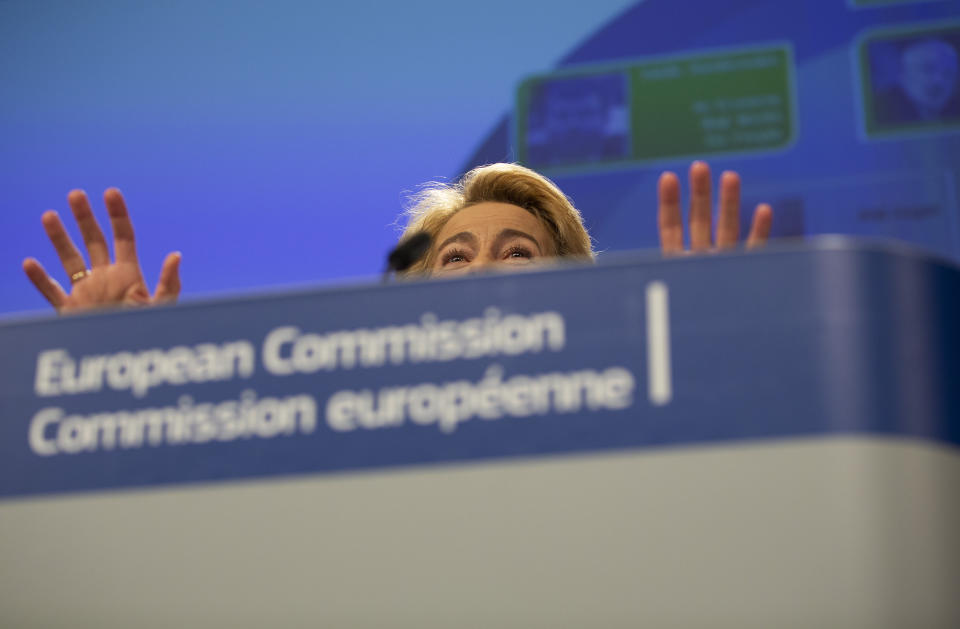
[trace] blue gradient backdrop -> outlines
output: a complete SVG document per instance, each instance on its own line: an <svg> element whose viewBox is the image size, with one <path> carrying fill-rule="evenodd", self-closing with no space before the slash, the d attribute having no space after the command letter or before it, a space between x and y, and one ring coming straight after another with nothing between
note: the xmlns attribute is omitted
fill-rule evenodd
<svg viewBox="0 0 960 629"><path fill-rule="evenodd" d="M284 285L340 281L375 275L397 234L392 224L402 205L403 193L428 180L454 178L472 164L508 159L514 154L508 132L516 85L526 76L570 66L775 41L793 42L800 137L790 150L775 154L712 160L715 170L734 167L744 175L747 199L773 201L782 234L837 232L900 237L953 257L959 253L957 193L960 137L951 131L877 141L864 138L861 128L855 50L857 39L872 28L955 23L960 17L960 1L944 0L855 8L842 0L675 0L566 2L487 0L481 4L432 0L358 3L349 6L312 2L38 2L0 1L0 222L5 244L0 253L0 316L47 308L18 267L25 256L37 256L61 281L65 279L38 219L50 207L68 218L66 191L82 187L96 199L109 185L123 189L134 218L144 270L152 286L166 251L183 251L184 298ZM601 250L654 246L655 179L661 170L686 168L684 163L667 161L604 173L568 174L555 179L581 208ZM877 204L928 208L920 220L864 221ZM100 201L95 202L103 226L107 225Z"/></svg>

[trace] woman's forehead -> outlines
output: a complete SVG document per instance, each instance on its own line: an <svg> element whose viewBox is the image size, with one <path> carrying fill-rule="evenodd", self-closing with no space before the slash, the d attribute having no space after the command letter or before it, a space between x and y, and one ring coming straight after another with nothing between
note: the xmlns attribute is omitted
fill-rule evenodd
<svg viewBox="0 0 960 629"><path fill-rule="evenodd" d="M507 228L529 233L542 243L553 242L546 229L540 220L532 213L525 209L515 205L499 202L483 202L466 207L454 214L441 229L436 241L441 242L454 235L463 232L471 233L478 237L488 236Z"/></svg>

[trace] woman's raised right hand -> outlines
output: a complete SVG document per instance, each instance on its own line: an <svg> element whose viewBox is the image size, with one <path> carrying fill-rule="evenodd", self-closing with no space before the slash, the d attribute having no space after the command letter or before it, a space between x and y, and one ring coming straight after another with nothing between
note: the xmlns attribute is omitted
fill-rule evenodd
<svg viewBox="0 0 960 629"><path fill-rule="evenodd" d="M176 301L180 291L179 265L182 255L178 252L169 253L164 260L156 290L151 294L143 277L136 251L133 227L122 195L118 189L110 188L103 194L113 231L115 260L111 261L106 239L92 211L86 194L80 190L70 191L68 201L83 238L90 261L90 267L66 231L57 213L51 209L42 215L43 226L59 257L71 285L69 293L47 273L35 258L26 258L23 263L23 268L31 282L60 314L105 307L150 305Z"/></svg>

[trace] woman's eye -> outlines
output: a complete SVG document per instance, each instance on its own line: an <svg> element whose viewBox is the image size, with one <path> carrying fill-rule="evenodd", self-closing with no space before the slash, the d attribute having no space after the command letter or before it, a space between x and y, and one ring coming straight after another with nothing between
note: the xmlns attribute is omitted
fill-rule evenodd
<svg viewBox="0 0 960 629"><path fill-rule="evenodd" d="M442 257L442 264L445 265L455 263L467 262L467 257L465 253L460 251L455 251L446 252Z"/></svg>
<svg viewBox="0 0 960 629"><path fill-rule="evenodd" d="M508 250L505 257L508 259L528 259L533 257L531 252L529 249L522 247L515 247Z"/></svg>

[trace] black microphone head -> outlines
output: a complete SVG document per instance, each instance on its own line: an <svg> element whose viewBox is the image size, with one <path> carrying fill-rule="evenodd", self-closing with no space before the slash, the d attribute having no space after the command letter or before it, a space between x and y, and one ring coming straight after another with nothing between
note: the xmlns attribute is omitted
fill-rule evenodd
<svg viewBox="0 0 960 629"><path fill-rule="evenodd" d="M418 261L426 254L430 247L432 240L431 236L426 232L420 231L407 238L397 245L389 254L387 260L388 269L397 272L403 272Z"/></svg>

